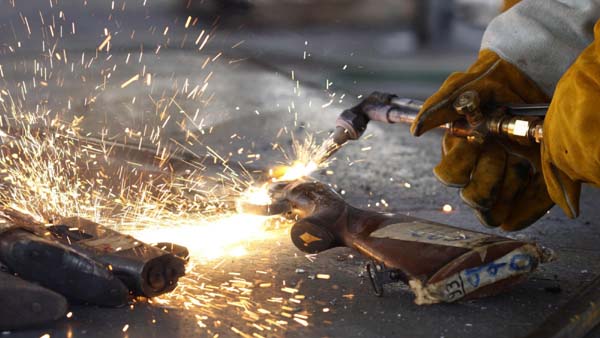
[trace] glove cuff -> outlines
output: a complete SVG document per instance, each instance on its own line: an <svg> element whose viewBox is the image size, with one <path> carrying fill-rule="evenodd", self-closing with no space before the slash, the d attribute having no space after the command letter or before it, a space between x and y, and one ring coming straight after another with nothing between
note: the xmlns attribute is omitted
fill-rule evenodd
<svg viewBox="0 0 600 338"><path fill-rule="evenodd" d="M576 218L579 214L579 204L581 187L581 183L573 180L550 162L545 159L542 164L543 175L547 186L549 195L554 202L561 207L561 208L569 218ZM542 157L545 158L544 153L548 152L542 146Z"/></svg>
<svg viewBox="0 0 600 338"><path fill-rule="evenodd" d="M593 32L591 28L600 17L600 2L592 0L565 1L555 0L530 0L521 2L506 12L496 17L488 26L483 37L481 46L482 50L488 49L497 53L500 57L514 65L534 81L548 96L552 95L560 78L577 57L593 40Z"/></svg>

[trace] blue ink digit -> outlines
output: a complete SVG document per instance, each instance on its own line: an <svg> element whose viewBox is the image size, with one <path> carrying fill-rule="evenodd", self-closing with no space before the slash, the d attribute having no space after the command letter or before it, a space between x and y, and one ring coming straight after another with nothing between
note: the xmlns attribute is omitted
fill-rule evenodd
<svg viewBox="0 0 600 338"><path fill-rule="evenodd" d="M510 262L510 269L514 271L521 271L525 270L530 269L533 263L533 259L530 255L526 254L518 254L513 256Z"/></svg>
<svg viewBox="0 0 600 338"><path fill-rule="evenodd" d="M491 263L487 265L487 267L486 271L489 275L493 277L497 275L498 271L503 267L507 265L507 263L497 263L491 262Z"/></svg>
<svg viewBox="0 0 600 338"><path fill-rule="evenodd" d="M479 286L480 282L480 275L479 273L483 267L476 267L474 268L466 269L465 271L465 275L469 284L476 288Z"/></svg>

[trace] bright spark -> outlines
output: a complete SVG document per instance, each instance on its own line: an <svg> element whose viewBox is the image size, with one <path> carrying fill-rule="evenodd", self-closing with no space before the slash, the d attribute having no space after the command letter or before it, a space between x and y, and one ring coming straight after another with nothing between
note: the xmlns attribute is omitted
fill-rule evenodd
<svg viewBox="0 0 600 338"><path fill-rule="evenodd" d="M274 177L274 181L293 181L309 175L318 169L318 165L312 161L307 162L309 163L296 162L289 166L285 167L281 169L282 175Z"/></svg>
<svg viewBox="0 0 600 338"><path fill-rule="evenodd" d="M245 255L254 241L263 240L274 237L273 233L265 231L268 224L267 217L243 214L230 214L207 219L191 220L179 220L177 225L170 227L142 229L130 232L133 236L148 243L169 242L176 243L187 247L190 251L190 256L199 261L209 261L224 257L237 257Z"/></svg>

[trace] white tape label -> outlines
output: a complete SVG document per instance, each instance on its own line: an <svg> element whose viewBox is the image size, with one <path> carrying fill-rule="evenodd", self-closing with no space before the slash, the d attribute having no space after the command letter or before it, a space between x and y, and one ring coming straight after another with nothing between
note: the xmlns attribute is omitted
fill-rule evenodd
<svg viewBox="0 0 600 338"><path fill-rule="evenodd" d="M448 302L455 301L481 288L511 277L531 272L537 266L539 259L534 249L530 246L526 245L509 253L508 254L493 261L480 266L466 269L445 279L445 280L427 286L430 295L434 295L440 300Z"/></svg>

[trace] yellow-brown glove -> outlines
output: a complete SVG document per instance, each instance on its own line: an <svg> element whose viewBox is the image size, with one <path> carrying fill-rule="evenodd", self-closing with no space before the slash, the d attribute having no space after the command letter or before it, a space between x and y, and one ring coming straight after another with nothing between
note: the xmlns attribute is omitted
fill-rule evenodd
<svg viewBox="0 0 600 338"><path fill-rule="evenodd" d="M551 197L565 212L571 219L579 214L579 195L582 181L600 187L600 143L598 139L600 127L600 20L594 27L595 41L583 51L566 73L561 77L543 125L542 162L545 180Z"/></svg>
<svg viewBox="0 0 600 338"><path fill-rule="evenodd" d="M517 230L529 225L542 216L553 204L547 192L541 170L539 145L527 147L497 140L487 139L482 145L446 133L442 143L442 160L434 169L435 174L441 182L449 186L460 187L462 199L473 208L482 223L491 226L500 226L506 230ZM549 98L527 77L511 64L503 60L494 51L482 50L478 59L465 73L453 73L435 94L426 101L411 129L414 135L418 136L431 129L446 123L462 118L452 107L453 102L462 93L468 90L478 91L484 113L486 105L506 103L537 103L548 102Z"/></svg>
<svg viewBox="0 0 600 338"><path fill-rule="evenodd" d="M504 0L500 11L503 12L507 11L508 10L520 2L522 1L520 0Z"/></svg>

